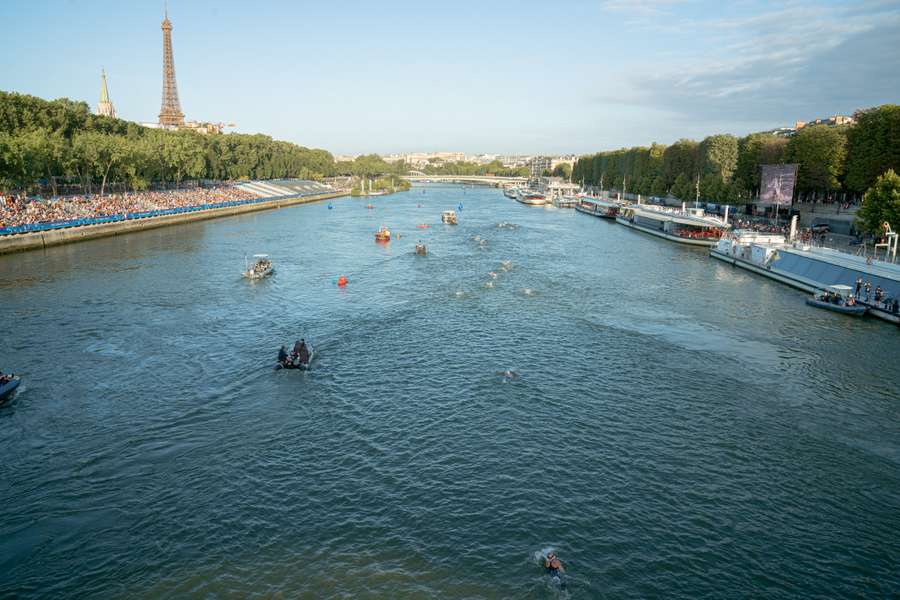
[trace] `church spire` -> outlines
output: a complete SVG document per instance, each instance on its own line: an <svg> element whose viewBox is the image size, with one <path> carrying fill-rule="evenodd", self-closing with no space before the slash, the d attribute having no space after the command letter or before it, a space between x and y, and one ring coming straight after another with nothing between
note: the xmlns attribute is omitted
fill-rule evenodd
<svg viewBox="0 0 900 600"><path fill-rule="evenodd" d="M97 115L112 117L116 117L116 113L113 105L109 98L106 76L105 70L101 69L101 87L100 100L98 103L96 110Z"/></svg>
<svg viewBox="0 0 900 600"><path fill-rule="evenodd" d="M101 69L101 76L102 82L100 98L100 103L109 103L109 97L106 77L104 69Z"/></svg>

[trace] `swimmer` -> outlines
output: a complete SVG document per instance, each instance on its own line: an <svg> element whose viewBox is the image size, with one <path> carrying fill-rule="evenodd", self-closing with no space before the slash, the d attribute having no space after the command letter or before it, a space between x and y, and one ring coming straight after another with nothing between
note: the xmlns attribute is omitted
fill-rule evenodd
<svg viewBox="0 0 900 600"><path fill-rule="evenodd" d="M490 278L496 279L498 276L496 272L492 271L488 274L492 277Z"/></svg>
<svg viewBox="0 0 900 600"><path fill-rule="evenodd" d="M489 281L484 284L484 287L488 288L492 288L494 287L494 283L491 281Z"/></svg>
<svg viewBox="0 0 900 600"><path fill-rule="evenodd" d="M508 381L519 378L518 374L514 371L508 369L504 371L497 372L497 374L502 375L504 381Z"/></svg>
<svg viewBox="0 0 900 600"><path fill-rule="evenodd" d="M557 577L566 572L554 551L550 551L544 561L544 565L548 573L552 577Z"/></svg>
<svg viewBox="0 0 900 600"><path fill-rule="evenodd" d="M510 270L512 266L512 262L508 260L503 260L505 261L501 261L501 269L505 271L506 271Z"/></svg>

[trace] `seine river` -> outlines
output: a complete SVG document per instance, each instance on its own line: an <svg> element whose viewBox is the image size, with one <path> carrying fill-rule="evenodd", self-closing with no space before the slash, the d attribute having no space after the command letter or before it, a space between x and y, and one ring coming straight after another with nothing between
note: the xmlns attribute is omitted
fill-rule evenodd
<svg viewBox="0 0 900 600"><path fill-rule="evenodd" d="M900 592L900 330L879 320L856 320L806 307L802 293L710 259L704 250L686 248L572 211L522 206L489 189L431 186L373 201L346 199L186 225L0 258L0 369L25 375L18 395L0 410L0 597L45 598L271 597L410 598L740 598L890 597ZM303 336L319 350L312 372L272 370L278 346ZM269 252L277 268L272 279L254 284L239 278L246 254ZM564 589L542 571L538 557L554 548L568 571ZM376 245L373 233L383 222L403 237ZM458 227L441 225L440 212L463 204ZM428 244L428 257L412 254L418 238ZM345 289L334 285L339 274L350 278Z"/></svg>

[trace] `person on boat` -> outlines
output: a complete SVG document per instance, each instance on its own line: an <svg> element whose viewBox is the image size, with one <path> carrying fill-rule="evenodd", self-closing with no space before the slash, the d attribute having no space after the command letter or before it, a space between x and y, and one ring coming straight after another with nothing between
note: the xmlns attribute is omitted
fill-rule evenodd
<svg viewBox="0 0 900 600"><path fill-rule="evenodd" d="M302 340L297 340L294 345L292 351L292 356L296 357L297 356L298 356L301 350L301 348L305 346L304 340L300 339Z"/></svg>
<svg viewBox="0 0 900 600"><path fill-rule="evenodd" d="M309 350L307 345L305 344L305 340L301 340L301 346L299 350L297 355L299 360L301 364L308 364L310 356Z"/></svg>
<svg viewBox="0 0 900 600"><path fill-rule="evenodd" d="M281 365L282 364L286 363L288 359L288 354L284 345L282 345L278 353L278 361Z"/></svg>
<svg viewBox="0 0 900 600"><path fill-rule="evenodd" d="M0 373L0 385L3 385L11 381L14 376L13 374L7 375L6 375L1 372Z"/></svg>
<svg viewBox="0 0 900 600"><path fill-rule="evenodd" d="M862 278L858 276L856 282L855 287L855 296L858 300L859 299L862 286Z"/></svg>
<svg viewBox="0 0 900 600"><path fill-rule="evenodd" d="M566 572L560 561L552 550L545 558L544 565L548 573L552 577L557 577Z"/></svg>
<svg viewBox="0 0 900 600"><path fill-rule="evenodd" d="M864 285L865 293L865 300L867 304L870 301L872 288L872 287L870 282L866 282Z"/></svg>

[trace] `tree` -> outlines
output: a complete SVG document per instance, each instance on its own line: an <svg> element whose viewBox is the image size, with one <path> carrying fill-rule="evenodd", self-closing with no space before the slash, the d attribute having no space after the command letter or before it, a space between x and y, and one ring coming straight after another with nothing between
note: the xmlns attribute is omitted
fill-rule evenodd
<svg viewBox="0 0 900 600"><path fill-rule="evenodd" d="M888 170L876 180L875 184L865 193L862 204L856 215L856 220L859 227L864 230L875 235L883 232L882 224L887 223L894 227L900 227L900 176L893 170Z"/></svg>
<svg viewBox="0 0 900 600"><path fill-rule="evenodd" d="M695 195L695 190L689 178L685 174L681 173L677 177L671 189L671 194L676 198L682 201L689 201L694 199Z"/></svg>
<svg viewBox="0 0 900 600"><path fill-rule="evenodd" d="M704 174L712 174L720 183L729 182L734 174L738 158L738 139L732 135L726 134L720 134L707 137L701 143L699 149L701 161L701 167Z"/></svg>
<svg viewBox="0 0 900 600"><path fill-rule="evenodd" d="M900 173L900 105L893 104L856 112L855 116L856 123L847 131L846 185L851 191L861 192L870 187L879 175L890 169Z"/></svg>
<svg viewBox="0 0 900 600"><path fill-rule="evenodd" d="M841 185L839 179L843 172L846 150L846 136L837 128L822 125L804 127L788 142L786 155L788 160L799 164L797 179L797 190L802 191L830 192L840 189Z"/></svg>
<svg viewBox="0 0 900 600"><path fill-rule="evenodd" d="M568 180L572 173L572 168L569 164L565 163L559 163L553 170L551 175L555 177L560 177Z"/></svg>
<svg viewBox="0 0 900 600"><path fill-rule="evenodd" d="M700 161L699 144L693 140L681 139L666 148L663 154L663 172L668 186L673 186L678 176L683 174L687 179L692 179L696 176L700 169Z"/></svg>
<svg viewBox="0 0 900 600"><path fill-rule="evenodd" d="M20 139L25 178L23 182L25 186L45 177L51 186L52 195L56 197L58 191L56 177L63 174L69 147L61 133L43 129L36 129L20 134Z"/></svg>
<svg viewBox="0 0 900 600"><path fill-rule="evenodd" d="M738 158L733 180L742 199L747 196L747 200L758 193L761 179L761 164L784 164L786 146L788 142L786 138L767 133L755 133L740 139L738 145Z"/></svg>

